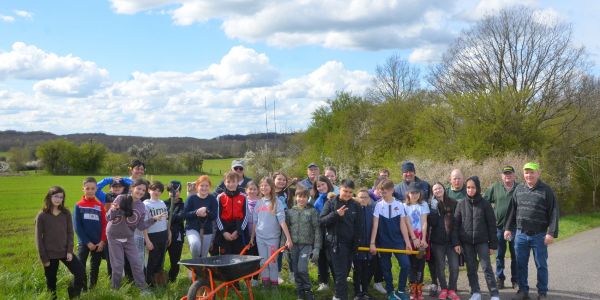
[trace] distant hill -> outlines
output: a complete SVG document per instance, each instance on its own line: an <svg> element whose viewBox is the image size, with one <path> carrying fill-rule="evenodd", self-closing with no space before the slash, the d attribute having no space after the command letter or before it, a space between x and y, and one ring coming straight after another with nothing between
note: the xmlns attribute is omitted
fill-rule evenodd
<svg viewBox="0 0 600 300"><path fill-rule="evenodd" d="M77 144L90 141L98 142L104 144L109 149L114 152L125 152L131 146L135 144L140 146L144 143L153 143L168 153L179 153L188 151L194 149L201 149L208 153L220 154L224 157L234 157L243 155L248 150L254 150L267 144L271 147L275 147L280 148L285 146L293 134L260 133L245 135L225 135L210 139L200 139L188 137L155 137L121 136L109 135L101 133L90 133L59 135L44 131L22 132L11 130L0 131L0 151L7 151L12 147L36 146L41 143L54 139L63 138L72 141Z"/></svg>

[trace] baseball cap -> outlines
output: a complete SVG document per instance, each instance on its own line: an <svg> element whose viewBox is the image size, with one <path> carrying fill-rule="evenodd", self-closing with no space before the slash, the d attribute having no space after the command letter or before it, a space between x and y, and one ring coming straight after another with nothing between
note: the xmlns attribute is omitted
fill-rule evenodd
<svg viewBox="0 0 600 300"><path fill-rule="evenodd" d="M316 163L312 162L308 164L307 168L317 167L318 169L318 165Z"/></svg>
<svg viewBox="0 0 600 300"><path fill-rule="evenodd" d="M232 163L231 167L232 169L236 167L242 167L243 169L244 165L243 161L239 160L233 160Z"/></svg>
<svg viewBox="0 0 600 300"><path fill-rule="evenodd" d="M539 164L538 164L534 162L530 162L526 163L523 167L523 170L529 169L534 170L539 170Z"/></svg>
<svg viewBox="0 0 600 300"><path fill-rule="evenodd" d="M514 173L515 171L513 167L509 165L507 165L502 168L502 173Z"/></svg>
<svg viewBox="0 0 600 300"><path fill-rule="evenodd" d="M409 161L404 161L402 164L402 173L404 173L410 171L415 172L415 168L414 163L413 163Z"/></svg>

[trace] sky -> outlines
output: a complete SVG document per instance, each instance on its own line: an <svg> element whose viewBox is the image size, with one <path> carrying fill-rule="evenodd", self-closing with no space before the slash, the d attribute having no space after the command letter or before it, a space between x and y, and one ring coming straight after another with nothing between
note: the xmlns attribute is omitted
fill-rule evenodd
<svg viewBox="0 0 600 300"><path fill-rule="evenodd" d="M600 1L520 0L230 0L99 0L74 1L5 0L0 2L0 130L47 131L58 134L91 133L163 137L180 136L211 138L226 134L245 134L269 131L292 132L307 129L313 112L342 90L360 96L371 86L375 68L395 53L421 70L423 77L437 63L448 46L460 33L486 15L516 4L532 7L545 19L572 23L574 46L585 46L593 74L600 74L600 41L596 32L600 25Z"/></svg>

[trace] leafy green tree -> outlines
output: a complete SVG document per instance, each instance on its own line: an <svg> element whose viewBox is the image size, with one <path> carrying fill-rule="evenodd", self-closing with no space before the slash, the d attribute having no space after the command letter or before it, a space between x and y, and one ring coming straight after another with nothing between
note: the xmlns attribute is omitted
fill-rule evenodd
<svg viewBox="0 0 600 300"><path fill-rule="evenodd" d="M74 170L72 166L73 159L78 156L78 149L75 144L65 139L55 139L42 144L37 148L36 153L37 158L41 160L44 167L50 174L72 174Z"/></svg>
<svg viewBox="0 0 600 300"><path fill-rule="evenodd" d="M96 142L91 141L86 143L83 143L79 146L78 153L72 160L72 166L74 170L78 173L83 174L95 174L100 170L107 155L108 151L104 144Z"/></svg>

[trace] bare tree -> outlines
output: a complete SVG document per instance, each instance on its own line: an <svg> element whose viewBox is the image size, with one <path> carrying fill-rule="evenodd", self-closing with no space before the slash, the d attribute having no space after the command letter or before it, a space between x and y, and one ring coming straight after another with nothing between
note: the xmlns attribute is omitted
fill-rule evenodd
<svg viewBox="0 0 600 300"><path fill-rule="evenodd" d="M443 56L442 63L433 68L429 82L442 94L459 94L469 92L502 91L511 89L524 95L519 105L513 109L525 113L537 121L537 126L543 126L544 122L564 115L578 99L577 91L587 65L583 48L574 46L572 42L572 30L570 25L556 20L543 20L533 9L522 7L515 7L502 10L496 15L487 16L470 29L464 32L449 48Z"/></svg>
<svg viewBox="0 0 600 300"><path fill-rule="evenodd" d="M375 71L376 73L372 85L374 86L367 91L367 98L372 101L379 102L384 101L389 99L394 100L406 99L410 95L414 93L419 89L420 73L416 67L412 67L407 61L402 59L398 54L394 54L386 59L385 64L377 66Z"/></svg>

